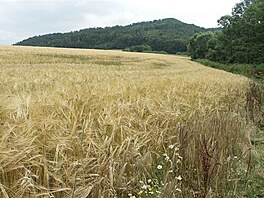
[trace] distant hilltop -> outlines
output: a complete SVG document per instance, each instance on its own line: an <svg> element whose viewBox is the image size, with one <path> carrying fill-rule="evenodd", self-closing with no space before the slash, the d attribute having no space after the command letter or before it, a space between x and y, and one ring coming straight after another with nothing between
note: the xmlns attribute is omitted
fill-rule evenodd
<svg viewBox="0 0 264 198"><path fill-rule="evenodd" d="M156 20L148 22L140 22L125 26L117 26L102 28L91 28L65 33L55 33L32 37L19 42L13 45L34 46L59 47L70 48L106 49L120 49L130 51L153 51L174 54L178 52L187 52L187 43L191 36L198 32L215 31L219 29L215 28L206 29L192 24L187 24L173 18L168 18L166 19Z"/></svg>

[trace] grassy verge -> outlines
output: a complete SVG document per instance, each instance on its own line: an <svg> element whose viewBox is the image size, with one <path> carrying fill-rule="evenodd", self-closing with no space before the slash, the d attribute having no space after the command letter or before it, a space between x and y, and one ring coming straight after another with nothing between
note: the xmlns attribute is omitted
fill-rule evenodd
<svg viewBox="0 0 264 198"><path fill-rule="evenodd" d="M234 175L237 179L233 184L238 191L244 191L246 197L264 197L264 64L257 65L241 64L224 64L203 59L200 59L195 61L203 64L203 65L233 73L243 75L252 79L255 86L255 97L258 97L260 102L259 107L260 105L260 111L259 118L256 119L255 123L257 126L255 137L253 139L252 144L254 145L256 152L256 157L254 160L254 169L252 169L251 173L247 175L243 174L243 170L237 171ZM236 194L233 194L232 197L236 197Z"/></svg>
<svg viewBox="0 0 264 198"><path fill-rule="evenodd" d="M214 68L223 70L237 74L243 75L253 79L255 80L262 81L263 84L264 76L264 64L255 65L245 64L226 64L215 62L208 60L204 59L200 59L195 61L198 62L204 65Z"/></svg>

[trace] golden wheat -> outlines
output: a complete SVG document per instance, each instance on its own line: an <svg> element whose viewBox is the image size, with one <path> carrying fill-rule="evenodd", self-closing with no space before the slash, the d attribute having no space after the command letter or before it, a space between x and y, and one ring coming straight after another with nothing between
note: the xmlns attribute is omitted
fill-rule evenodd
<svg viewBox="0 0 264 198"><path fill-rule="evenodd" d="M0 47L0 56L0 193L2 197L138 197L164 196L162 197L228 196L227 182L234 157L245 154L250 148L250 132L252 128L246 122L245 110L248 82L247 78L202 66L183 57L167 55L129 53L118 51L110 51L21 47Z"/></svg>

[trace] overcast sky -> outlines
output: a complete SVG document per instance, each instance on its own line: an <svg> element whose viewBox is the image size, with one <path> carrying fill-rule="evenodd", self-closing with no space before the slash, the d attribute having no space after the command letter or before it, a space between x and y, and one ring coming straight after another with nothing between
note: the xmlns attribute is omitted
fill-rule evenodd
<svg viewBox="0 0 264 198"><path fill-rule="evenodd" d="M166 18L175 18L184 22L189 23L208 28L211 27L217 27L217 21L222 15L230 14L232 9L236 3L240 2L240 0L153 0L0 0L0 44L8 45L32 36L58 32L67 32L92 27L101 27L117 25L127 25L135 22L148 21Z"/></svg>

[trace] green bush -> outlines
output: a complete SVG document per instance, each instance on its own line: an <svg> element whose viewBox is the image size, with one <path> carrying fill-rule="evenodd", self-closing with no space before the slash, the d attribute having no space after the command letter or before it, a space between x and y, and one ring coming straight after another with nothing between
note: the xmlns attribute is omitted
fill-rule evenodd
<svg viewBox="0 0 264 198"><path fill-rule="evenodd" d="M152 48L148 45L137 45L133 46L129 48L131 52L151 52L152 50Z"/></svg>

